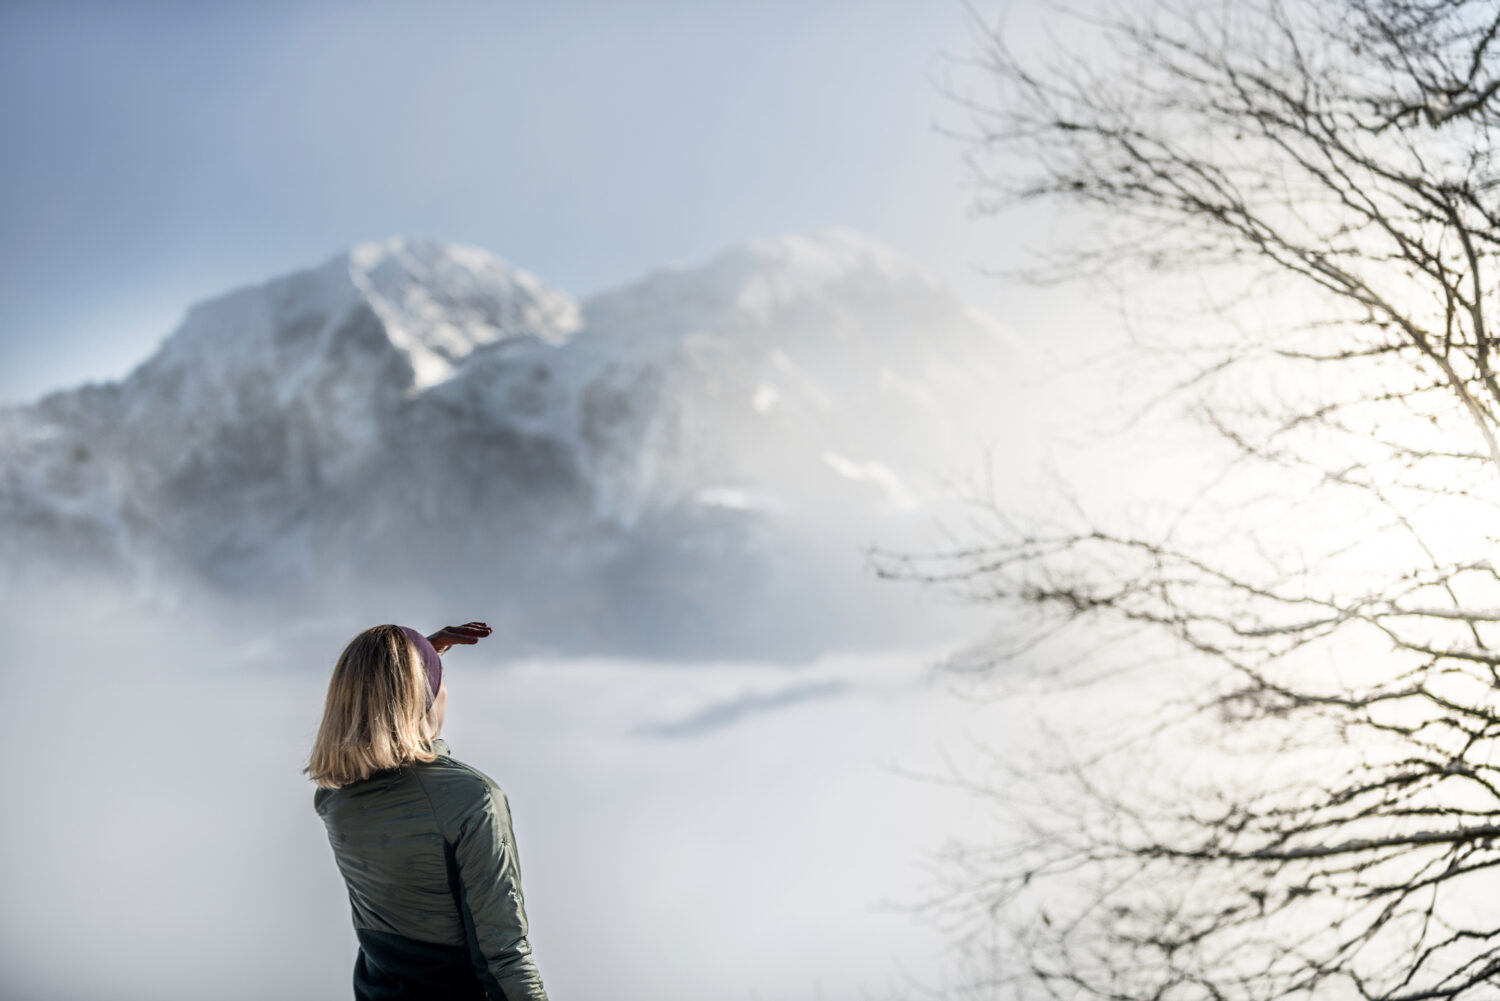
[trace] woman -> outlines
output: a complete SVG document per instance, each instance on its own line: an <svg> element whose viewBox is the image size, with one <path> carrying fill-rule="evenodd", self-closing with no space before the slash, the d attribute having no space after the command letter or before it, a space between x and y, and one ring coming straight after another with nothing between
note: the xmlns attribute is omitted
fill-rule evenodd
<svg viewBox="0 0 1500 1001"><path fill-rule="evenodd" d="M318 787L313 797L349 892L359 949L352 977L357 1001L430 998L501 1001L545 1001L546 995L531 955L518 858L506 795L487 775L450 757L446 742L439 738L448 699L440 655L456 644L472 645L492 631L482 621L446 628L429 637L407 627L381 624L358 635L345 647L332 673L322 722L306 770Z"/></svg>

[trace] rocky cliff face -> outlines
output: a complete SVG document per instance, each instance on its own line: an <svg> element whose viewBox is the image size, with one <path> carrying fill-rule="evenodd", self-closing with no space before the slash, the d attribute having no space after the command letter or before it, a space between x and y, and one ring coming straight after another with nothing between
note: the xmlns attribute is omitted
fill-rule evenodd
<svg viewBox="0 0 1500 1001"><path fill-rule="evenodd" d="M837 230L745 244L697 268L667 270L580 301L476 248L405 239L358 246L324 264L196 305L160 349L122 381L53 393L30 406L0 411L0 546L12 585L90 571L127 584L148 600L171 603L207 593L292 614L342 607L409 609L498 622L517 644L613 653L790 655L901 638L911 630L912 591L865 576L859 549L921 518L948 463L960 463L1006 382L1011 353L996 324L966 308L933 276L855 232Z"/></svg>

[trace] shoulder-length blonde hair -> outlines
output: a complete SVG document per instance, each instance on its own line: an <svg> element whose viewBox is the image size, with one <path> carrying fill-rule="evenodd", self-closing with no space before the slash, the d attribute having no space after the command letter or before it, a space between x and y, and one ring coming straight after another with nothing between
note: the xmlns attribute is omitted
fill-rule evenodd
<svg viewBox="0 0 1500 1001"><path fill-rule="evenodd" d="M336 788L367 778L375 772L411 763L435 761L437 754L429 746L426 699L428 681L417 649L397 625L386 624L369 628L352 639L339 657L330 681L323 716L305 771L320 788Z"/></svg>

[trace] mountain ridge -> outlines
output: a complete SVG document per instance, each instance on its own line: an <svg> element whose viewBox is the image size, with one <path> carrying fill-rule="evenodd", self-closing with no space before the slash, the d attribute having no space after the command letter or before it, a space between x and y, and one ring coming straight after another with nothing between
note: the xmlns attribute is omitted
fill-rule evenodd
<svg viewBox="0 0 1500 1001"><path fill-rule="evenodd" d="M860 533L918 513L927 494L923 470L982 408L1009 358L999 326L964 306L935 275L857 232L841 228L743 243L695 266L659 269L638 280L577 299L497 256L467 245L403 237L358 244L315 265L198 302L155 352L119 381L56 392L0 415L0 542L10 568L34 576L57 564L93 566L180 597L198 587L251 600L317 604L377 582L393 595L455 595L486 588L514 607L516 627L562 647L577 639L579 615L599 625L588 642L660 653L683 638L695 650L762 642L739 618L769 608L823 642L862 614L857 602L835 613L827 629L802 604L828 586L827 608L840 605L832 585ZM724 600L688 623L680 612L715 587Z"/></svg>

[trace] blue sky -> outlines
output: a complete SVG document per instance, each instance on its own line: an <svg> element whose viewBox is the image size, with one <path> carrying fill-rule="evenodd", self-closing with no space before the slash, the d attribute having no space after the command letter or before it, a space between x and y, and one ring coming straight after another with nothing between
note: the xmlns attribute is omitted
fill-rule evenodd
<svg viewBox="0 0 1500 1001"><path fill-rule="evenodd" d="M632 279L655 266L698 261L739 240L838 224L860 228L939 272L979 305L993 307L1000 290L976 270L1007 250L1003 225L970 221L960 145L933 128L962 122L934 85L949 56L970 50L969 16L960 0L765 0L759 2L429 3L9 3L0 13L0 401L13 402L86 380L117 377L148 355L194 300L322 260L352 243L404 233L482 245L578 295Z"/></svg>

